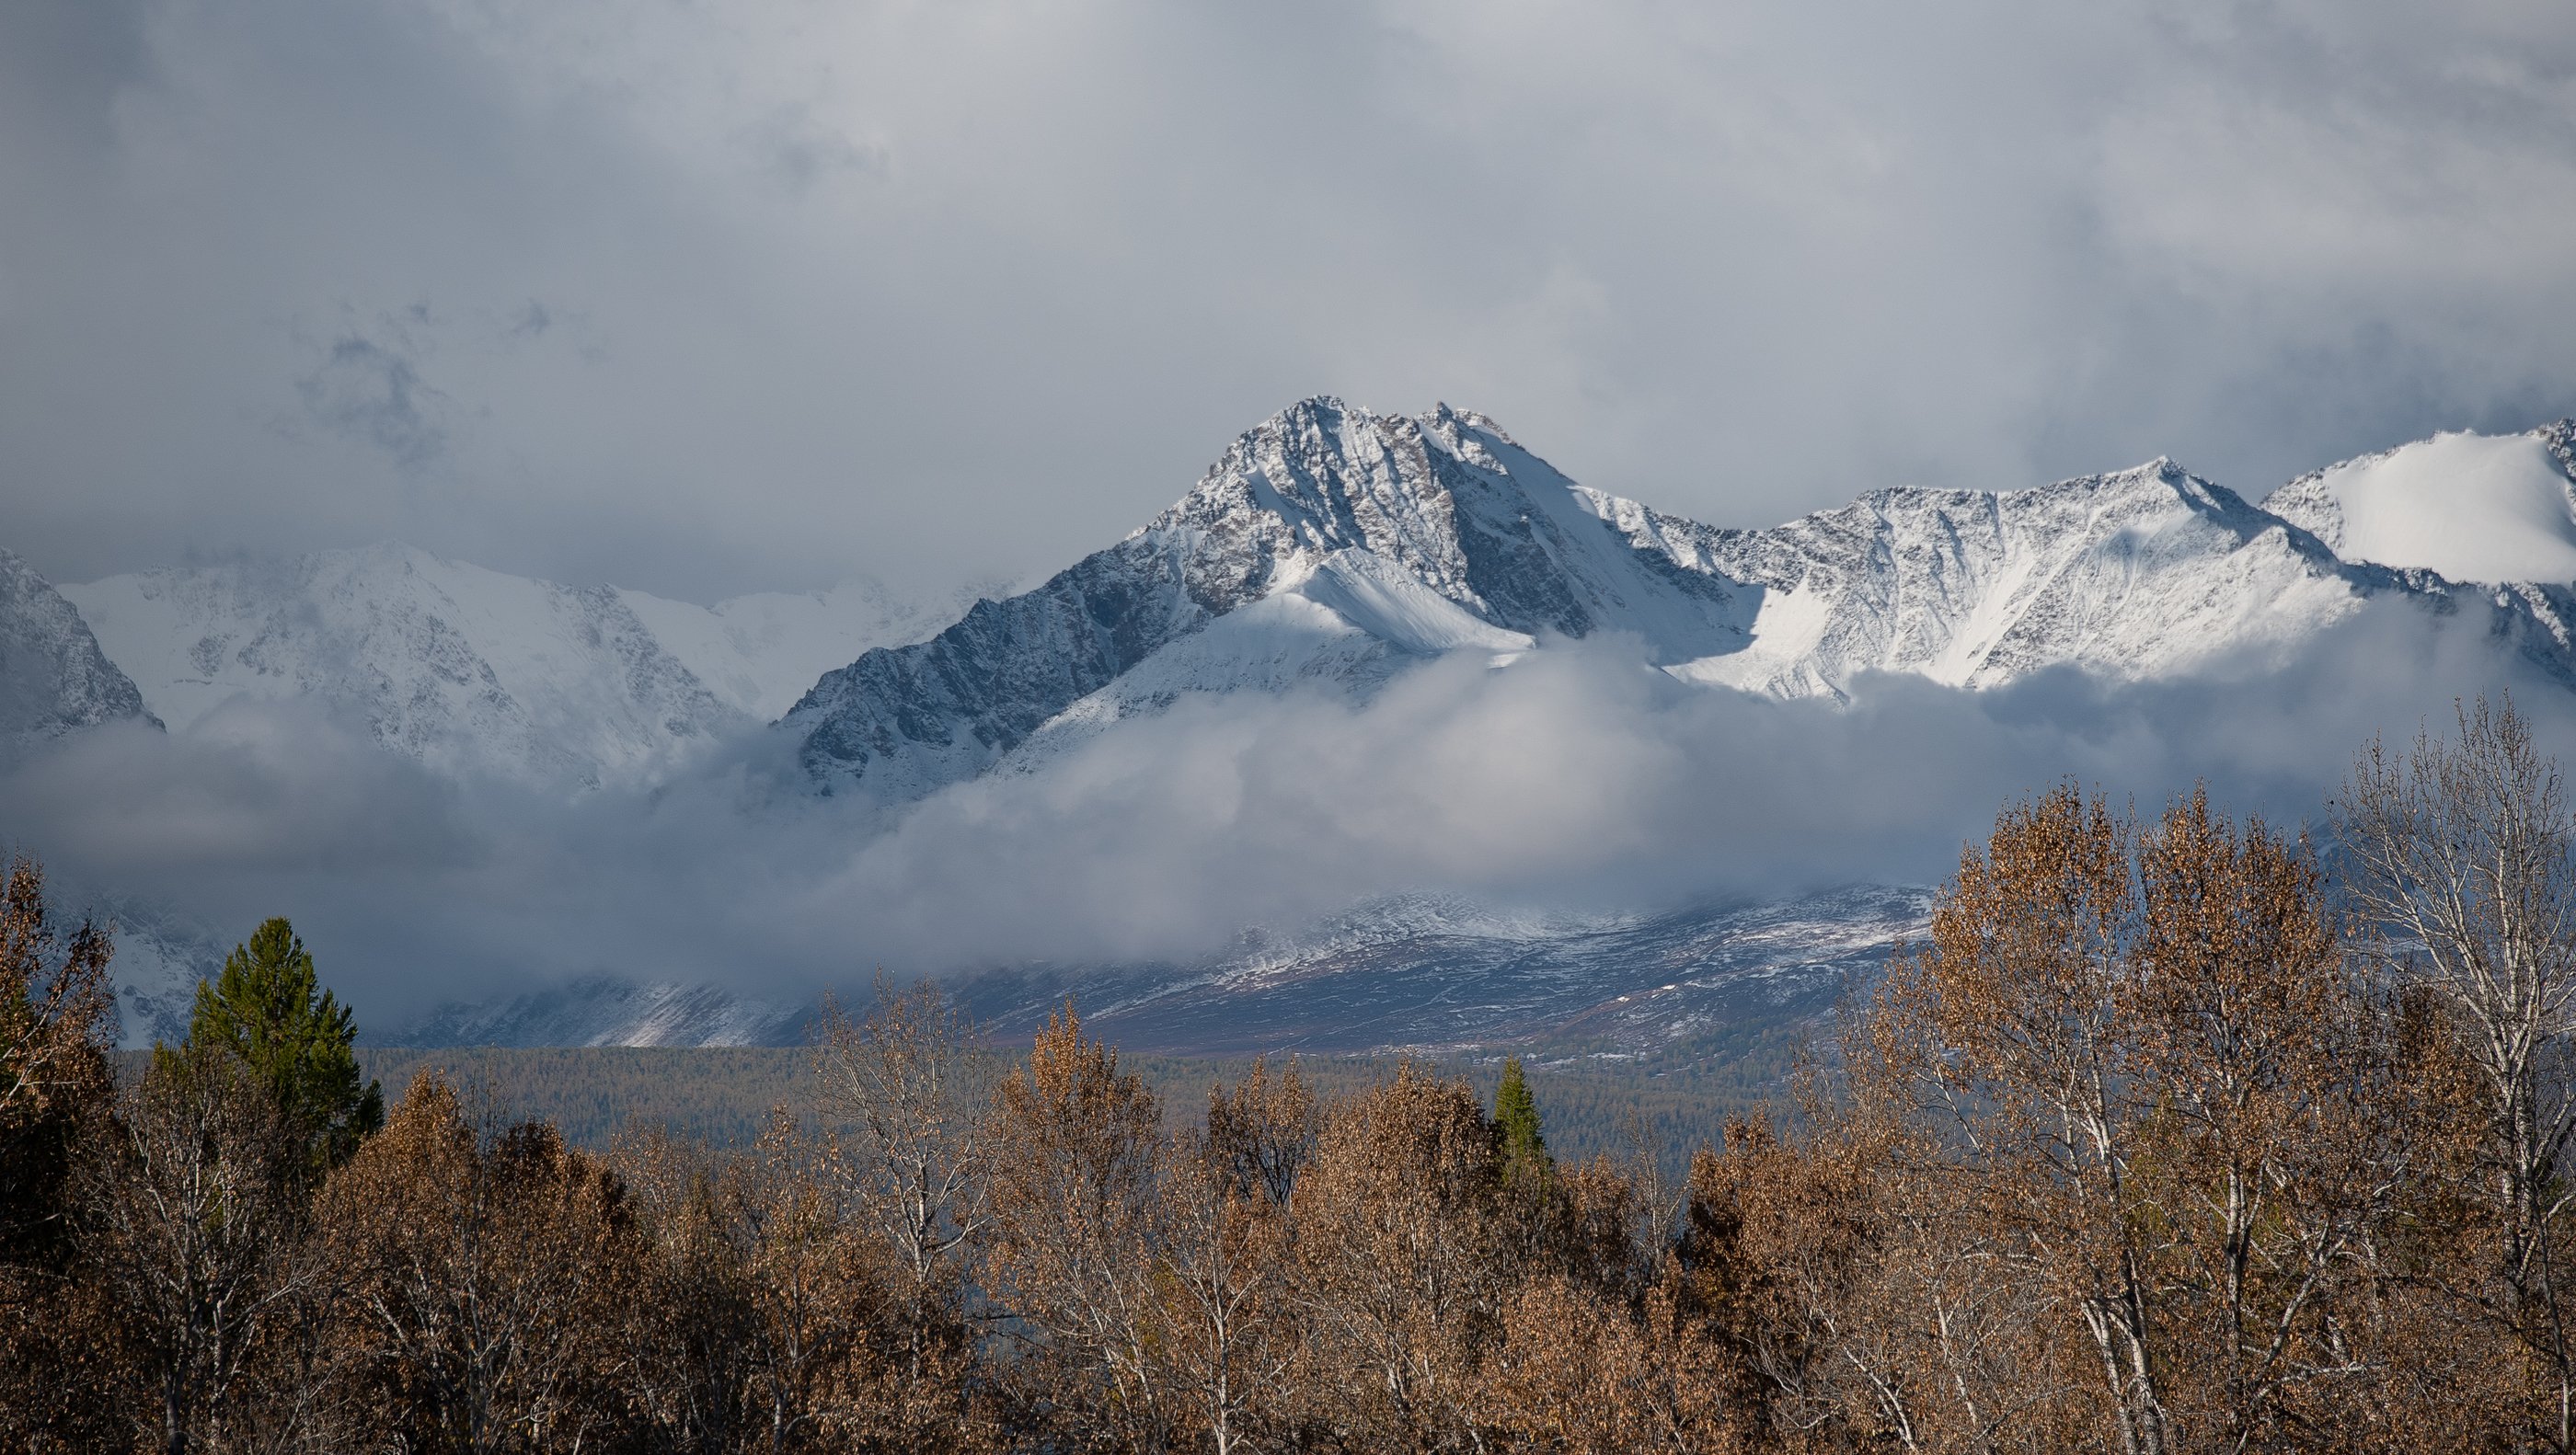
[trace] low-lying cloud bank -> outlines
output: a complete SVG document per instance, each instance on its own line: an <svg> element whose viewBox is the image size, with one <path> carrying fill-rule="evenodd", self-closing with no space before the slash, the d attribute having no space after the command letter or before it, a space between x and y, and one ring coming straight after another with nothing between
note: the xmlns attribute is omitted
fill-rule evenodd
<svg viewBox="0 0 2576 1455"><path fill-rule="evenodd" d="M1219 950L1249 924L1285 929L1375 895L1432 890L1548 907L1638 908L1782 894L1854 881L1937 881L2003 802L2069 776L2151 806L2203 779L2231 810L2313 822L2363 742L2446 722L2454 697L2512 689L2562 759L2576 760L2576 695L2496 647L2477 625L2389 603L2324 634L2288 669L2224 663L2191 680L2124 685L2064 669L1982 693L1889 676L1859 682L1848 705L1777 701L1674 684L1618 640L1558 644L1499 671L1467 658L1428 663L1362 705L1319 694L1185 699L1162 717L1129 722L1040 772L994 774L899 813L797 792L785 743L763 736L705 772L653 793L557 800L497 786L447 783L318 715L239 702L177 735L120 727L58 745L0 780L0 834L46 857L66 881L169 905L229 938L269 913L291 914L364 1019L387 1025L441 1001L513 994L572 973L723 982L757 995L801 994L887 969L954 973L1003 963L1179 960Z"/></svg>

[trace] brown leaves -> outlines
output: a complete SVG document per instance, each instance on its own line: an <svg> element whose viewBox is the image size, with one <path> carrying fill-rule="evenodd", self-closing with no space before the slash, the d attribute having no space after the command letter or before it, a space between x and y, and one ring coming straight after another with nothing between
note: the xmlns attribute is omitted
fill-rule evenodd
<svg viewBox="0 0 2576 1455"><path fill-rule="evenodd" d="M315 1212L321 1236L343 1278L339 1330L357 1382L373 1391L370 1426L383 1440L474 1451L565 1448L612 1425L617 1402L606 1390L613 1353L601 1332L615 1326L621 1290L632 1286L637 1244L622 1182L594 1158L567 1147L543 1124L477 1125L453 1089L428 1077L412 1086L385 1127L327 1185Z"/></svg>
<svg viewBox="0 0 2576 1455"><path fill-rule="evenodd" d="M1818 1134L1810 1158L1873 1138L1884 1227L1866 1247L1857 1295L1834 1311L1847 1363L1881 1365L1883 1419L1908 1442L2091 1441L2138 1451L2386 1441L2429 1410L2409 1404L2428 1369L2460 1362L2461 1307L2426 1293L2415 1258L2457 1259L2432 1220L2461 1156L2463 1127L2450 1028L2343 952L2307 845L2218 815L2197 791L2141 830L2071 787L2007 812L1937 907L1928 950L1899 965L1845 1037L1853 1099Z"/></svg>

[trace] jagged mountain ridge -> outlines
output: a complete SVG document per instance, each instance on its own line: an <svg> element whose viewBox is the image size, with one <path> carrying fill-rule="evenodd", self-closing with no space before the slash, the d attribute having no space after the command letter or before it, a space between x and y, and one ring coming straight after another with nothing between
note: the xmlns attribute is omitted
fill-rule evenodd
<svg viewBox="0 0 2576 1455"><path fill-rule="evenodd" d="M2274 665L2373 598L2400 598L2433 612L2492 609L2497 632L2562 680L2576 681L2576 595L2563 583L2466 587L2409 561L2345 560L2320 536L2316 509L2289 520L2166 461L2009 493L1894 488L1766 530L1711 527L1575 484L1482 416L1441 406L1422 416L1385 416L1320 397L1302 402L1241 436L1185 498L1136 533L1020 596L983 603L929 641L874 651L822 678L783 720L821 788L906 800L1012 759L1043 759L1126 715L1157 710L1185 691L1272 690L1321 679L1363 692L1420 657L1465 647L1506 660L1546 637L1630 633L1656 665L1681 680L1784 696L1841 696L1863 672L1904 672L1978 689L2061 664L2128 678L2184 672L2225 658ZM2563 481L2571 425L2511 439L2555 441Z"/></svg>
<svg viewBox="0 0 2576 1455"><path fill-rule="evenodd" d="M1482 416L1442 406L1420 417L1384 416L1319 397L1243 434L1185 498L1131 536L1025 593L980 600L955 621L864 587L694 606L611 587L558 587L390 547L145 572L62 589L105 653L87 669L111 698L121 677L144 711L182 728L233 696L312 701L432 768L554 783L655 783L710 745L781 715L818 782L907 800L1010 759L1028 768L1119 720L1192 692L1273 691L1317 680L1362 693L1425 657L1467 648L1504 662L1546 637L1626 632L1676 678L1784 696L1841 695L1859 673L1896 670L1979 688L2062 662L2131 677L2177 671L2230 652L2277 659L2372 596L2400 596L2439 611L2489 601L2526 652L2566 676L2576 599L2559 583L2460 587L2400 552L2344 553L2343 509L2322 481L2466 440L2542 462L2546 488L2565 496L2576 425L2494 440L2450 435L2301 477L2258 507L2167 462L2010 493L1887 489L1771 529L1714 528L1574 484ZM60 721L124 711L104 697Z"/></svg>
<svg viewBox="0 0 2576 1455"><path fill-rule="evenodd" d="M1420 418L1380 417L1314 399L1243 435L1191 493L1140 531L1016 598L978 602L962 621L927 642L872 652L821 679L784 719L809 769L827 783L869 780L871 791L902 799L985 770L1061 713L1218 620L1259 606L1265 683L1319 676L1382 677L1392 656L1415 657L1459 647L1527 649L1538 635L1633 630L1666 655L1696 655L1742 641L1753 603L1717 577L1681 569L1641 574L1623 560L1634 550L1604 530L1593 502L1478 416L1440 408ZM1173 689L1234 684L1223 670L1236 654L1216 652L1217 673L1175 669ZM1514 473L1544 471L1560 488L1532 493Z"/></svg>

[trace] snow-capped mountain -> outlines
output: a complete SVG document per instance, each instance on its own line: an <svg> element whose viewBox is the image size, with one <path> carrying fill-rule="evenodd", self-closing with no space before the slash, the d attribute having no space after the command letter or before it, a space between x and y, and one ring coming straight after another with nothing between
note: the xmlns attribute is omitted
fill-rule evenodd
<svg viewBox="0 0 2576 1455"><path fill-rule="evenodd" d="M695 606L614 588L554 586L391 547L128 575L55 592L11 556L0 563L0 735L19 743L151 713L181 730L235 695L313 702L433 769L555 785L666 782L714 744L776 718L821 790L902 802L993 769L1032 771L1116 723L1196 693L1264 694L1311 684L1360 696L1430 658L1463 653L1503 670L1562 639L1617 633L1679 682L1778 696L1844 698L1867 673L1906 673L1974 691L2063 665L2118 678L2261 672L2376 600L2459 617L2576 687L2576 422L2504 438L2451 433L2300 477L2256 505L2167 461L2005 493L1890 489L1767 530L1711 527L1577 485L1473 412L1382 415L1318 397L1247 431L1171 510L1030 591L978 600L959 617L863 586ZM976 1005L1005 1023L1071 989L1142 1044L1213 1049L1247 1026L1321 1046L1434 1045L1536 1034L1626 1037L1746 1008L1800 977L1775 968L1871 964L1920 904L1913 891L1867 890L1790 905L1601 921L1405 899L1197 964L1001 972L977 981ZM710 987L588 981L431 1017L403 1039L678 1043L791 1037L799 1014ZM135 909L118 977L127 1040L169 1033L212 943Z"/></svg>
<svg viewBox="0 0 2576 1455"><path fill-rule="evenodd" d="M647 783L668 775L698 751L773 718L825 667L880 644L905 640L936 625L935 616L867 585L808 595L768 594L702 607L611 587L568 587L448 561L405 546L384 546L291 558L149 571L66 588L106 650L141 686L142 700L176 729L236 697L308 701L358 727L378 743L446 773L492 775L547 784Z"/></svg>
<svg viewBox="0 0 2576 1455"><path fill-rule="evenodd" d="M111 721L150 718L144 700L135 683L106 655L82 616L65 596L13 553L0 548L0 756L14 756L17 750Z"/></svg>
<svg viewBox="0 0 2576 1455"><path fill-rule="evenodd" d="M1118 721L1193 692L1274 691L1316 681L1361 694L1424 658L1465 649L1503 663L1551 638L1624 633L1676 679L1784 696L1842 695L1863 672L1904 672L1975 689L2062 664L2125 677L2176 674L2219 659L2277 661L2375 596L2501 612L2497 628L2562 677L2576 677L2576 425L2499 438L2449 434L2302 477L2257 506L2167 461L2008 493L1891 489L1769 529L1714 528L1577 485L1480 415L1440 407L1419 417L1382 415L1322 397L1297 404L1240 437L1185 497L1139 531L1025 593L978 601L958 619L867 585L693 605L611 587L571 587L516 577L394 546L144 572L63 589L105 654L85 667L66 657L29 721L116 715L115 676L175 729L237 695L312 702L432 768L554 784L658 783L715 743L779 717L822 787L906 801L1004 762L1031 768ZM59 611L28 629L49 642L66 630Z"/></svg>
<svg viewBox="0 0 2576 1455"><path fill-rule="evenodd" d="M1243 435L1180 502L1133 535L1020 596L983 603L930 641L873 651L819 681L783 720L820 785L899 801L984 771L1012 755L1044 757L1124 716L1158 709L1185 691L1271 690L1320 679L1363 691L1414 660L1464 648L1504 662L1548 638L1624 632L1676 679L1783 696L1841 695L1862 672L1903 672L1977 689L2060 664L2125 678L2179 674L2219 660L2277 662L2373 597L2400 597L2437 612L2492 605L2501 630L2562 679L2576 680L2570 642L2576 597L2563 587L2466 591L2440 573L2465 557L2409 555L2404 502L2464 490L2497 502L2464 538L2510 538L2551 489L2566 554L2489 555L2576 582L2576 519L2566 501L2569 427L2464 447L2451 435L2390 457L2404 467L2343 466L2284 491L2285 518L2162 459L2125 471L2004 493L1892 489L1767 530L1713 528L1574 484L1483 416L1440 407L1420 417L1385 416L1321 397L1300 403ZM2338 500L2362 538L2385 557L2347 560L2334 550Z"/></svg>

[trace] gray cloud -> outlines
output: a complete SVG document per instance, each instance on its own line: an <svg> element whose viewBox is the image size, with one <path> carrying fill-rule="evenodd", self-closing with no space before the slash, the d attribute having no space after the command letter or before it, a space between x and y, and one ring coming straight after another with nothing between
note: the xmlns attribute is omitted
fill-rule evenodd
<svg viewBox="0 0 2576 1455"><path fill-rule="evenodd" d="M2445 721L2454 696L2513 688L2563 761L2576 762L2576 698L2499 654L2479 622L2393 606L2364 611L2283 672L2224 667L2192 681L2119 685L2066 669L1979 694L1897 677L1865 680L1848 708L1678 687L1618 640L1558 646L1502 671L1455 659L1403 677L1366 706L1321 696L1184 699L1165 717L1128 722L1039 774L988 776L894 815L797 792L786 742L760 734L705 770L651 794L552 801L499 786L442 784L317 715L237 705L182 733L108 732L61 746L0 782L0 822L70 879L179 909L225 935L288 912L366 1015L382 1024L448 998L478 998L581 972L716 981L761 994L861 984L873 967L951 973L1036 960L1093 963L1192 957L1222 948L1249 924L1285 930L1374 895L1447 890L1511 908L1648 909L1768 896L1865 880L1934 882L2005 801L2069 777L2154 806L2205 778L2228 809L2314 822L2363 739Z"/></svg>
<svg viewBox="0 0 2576 1455"><path fill-rule="evenodd" d="M1316 389L1406 409L1444 398L1490 411L1581 480L1724 523L1762 524L1890 482L2007 487L2168 454L2250 494L2308 466L2450 426L2522 427L2576 406L2576 35L2553 0L2435 5L2213 0L2083 7L1618 3L1568 7L1350 0L1276 10L1133 3L659 7L298 0L29 0L0 17L0 483L12 545L64 580L245 544L304 548L394 537L506 569L704 597L849 573L1027 576L1119 535L1177 495L1238 428ZM427 303L418 353L310 323ZM531 298L585 327L508 332Z"/></svg>
<svg viewBox="0 0 2576 1455"><path fill-rule="evenodd" d="M374 335L351 328L339 333L318 350L321 358L294 384L309 417L322 426L377 449L401 469L414 472L437 460L447 449L453 402L448 394L423 380L415 363L421 346L403 318L381 319ZM523 325L526 333L542 333L548 322L541 309L532 304ZM427 309L416 306L409 323L419 327L428 324Z"/></svg>

